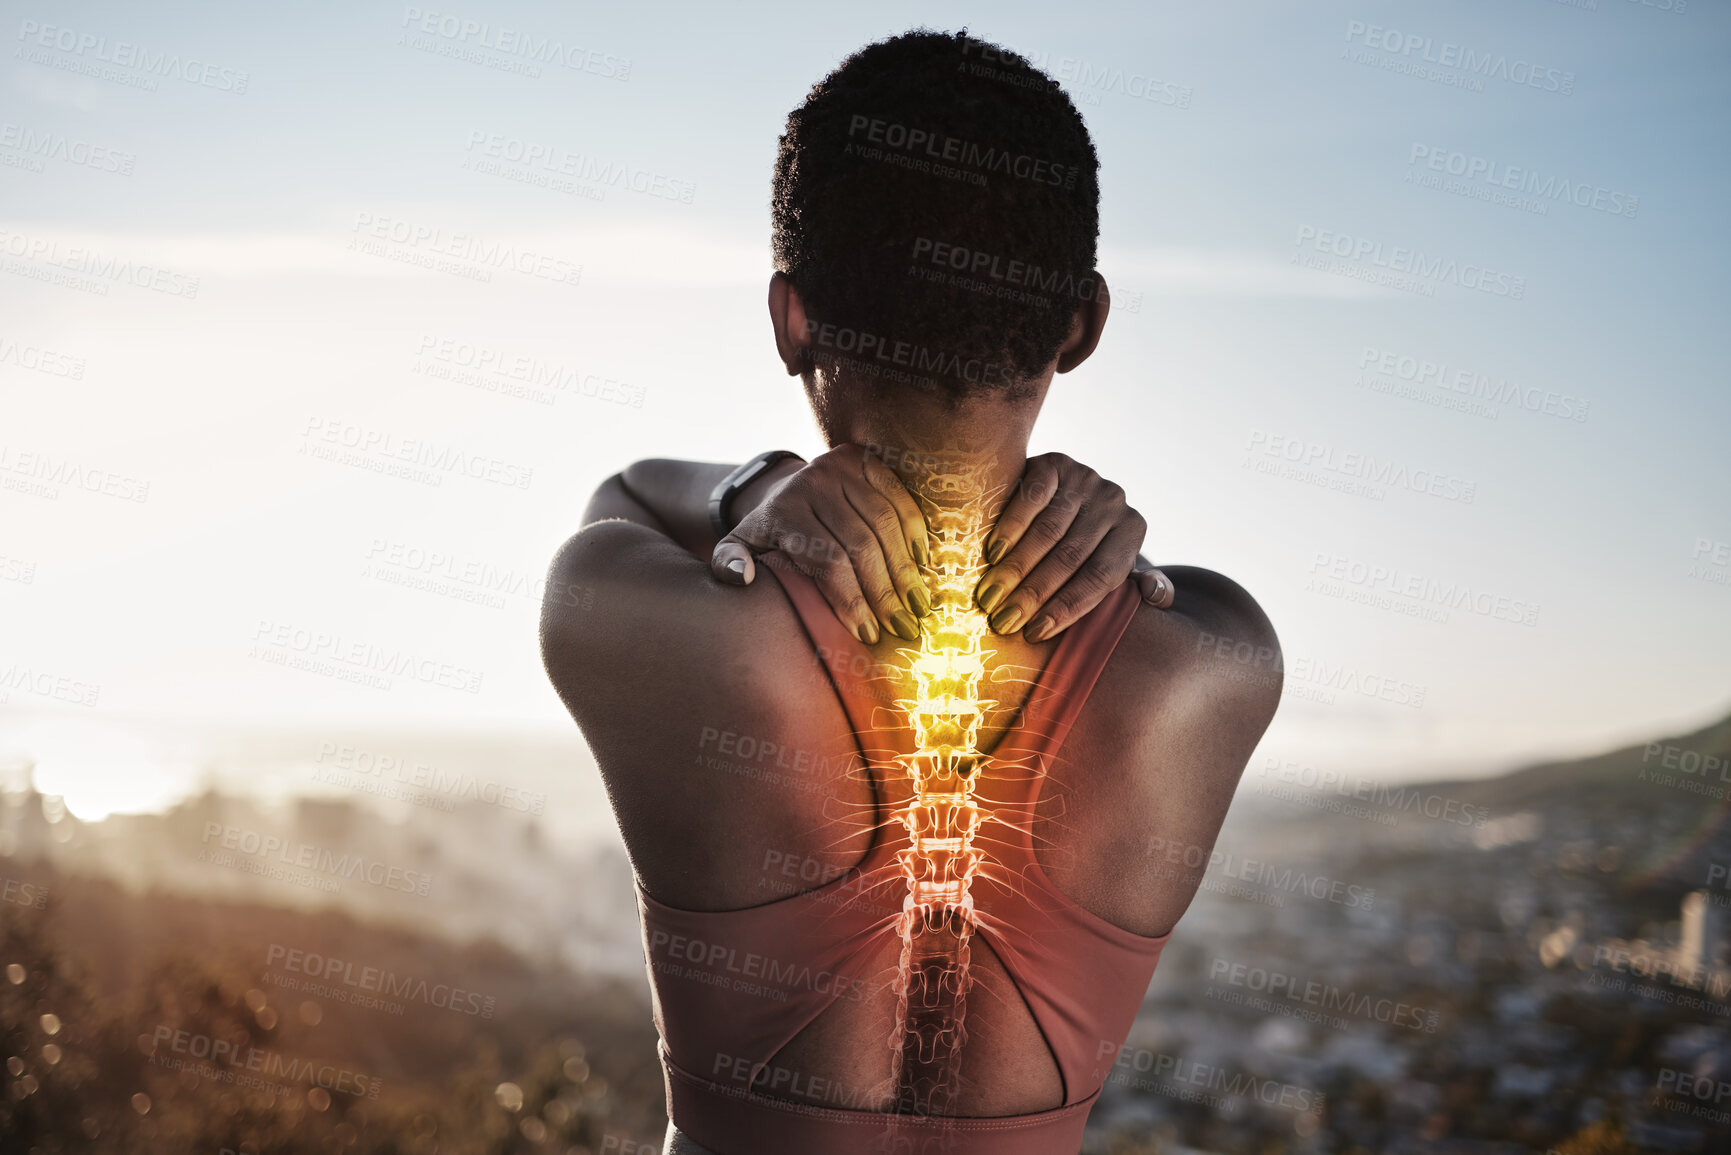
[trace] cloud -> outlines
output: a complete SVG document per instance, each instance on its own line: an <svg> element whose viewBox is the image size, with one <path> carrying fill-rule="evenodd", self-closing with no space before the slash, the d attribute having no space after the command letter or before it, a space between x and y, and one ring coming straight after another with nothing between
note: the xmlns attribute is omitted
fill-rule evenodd
<svg viewBox="0 0 1731 1155"><path fill-rule="evenodd" d="M1138 291L1150 294L1255 297L1285 297L1359 299L1387 298L1398 294L1363 282L1307 269L1264 253L1170 247L1116 249L1103 245L1100 258L1100 270L1120 293Z"/></svg>
<svg viewBox="0 0 1731 1155"><path fill-rule="evenodd" d="M368 220L385 223L382 236L357 227L355 214L327 229L292 232L221 234L136 234L94 231L30 223L0 222L0 234L53 243L62 255L74 247L142 265L157 265L197 275L268 276L321 274L335 277L398 278L430 275L420 264L350 247L357 241L368 241L398 257L412 255L485 265L477 254L508 246L518 252L556 258L582 266L584 281L612 285L757 285L772 272L767 237L760 243L685 227L630 221L536 230L499 230L473 226L440 214L376 212ZM14 256L35 255L20 249Z"/></svg>

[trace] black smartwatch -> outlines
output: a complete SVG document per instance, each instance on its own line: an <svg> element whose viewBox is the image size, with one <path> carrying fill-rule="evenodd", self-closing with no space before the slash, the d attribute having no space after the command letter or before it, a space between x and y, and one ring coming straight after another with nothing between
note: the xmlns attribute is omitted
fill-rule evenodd
<svg viewBox="0 0 1731 1155"><path fill-rule="evenodd" d="M798 458L798 454L785 450L771 450L759 454L733 471L712 490L708 503L709 518L718 538L726 536L732 528L727 519L727 505L734 495L779 462L789 458Z"/></svg>

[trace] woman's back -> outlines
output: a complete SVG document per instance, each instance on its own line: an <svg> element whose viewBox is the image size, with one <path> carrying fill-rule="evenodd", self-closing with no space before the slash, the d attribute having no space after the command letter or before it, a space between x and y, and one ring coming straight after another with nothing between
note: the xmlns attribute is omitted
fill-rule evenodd
<svg viewBox="0 0 1731 1155"><path fill-rule="evenodd" d="M1190 900L1242 765L1272 706L1240 680L1206 677L1202 634L1253 636L1261 619L1234 585L1205 571L1171 571L1186 595L1169 613L1145 610L1129 586L1052 643L985 635L986 661L972 684L930 664L942 608L925 625L927 670L923 700L912 669L920 647L889 636L869 647L846 632L808 581L784 565L749 590L718 589L694 560L640 527L594 526L560 564L579 585L607 585L572 637L588 655L554 676L596 751L641 883L646 944L676 1119L711 1148L775 1151L753 1128L779 1130L791 1151L837 1140L787 1129L833 1127L843 1111L1022 1119L990 1141L994 1150L1050 1151L1052 1130L1079 1126L1127 1031L1166 934ZM1184 872L1150 847L1196 847ZM981 703L976 727L957 726L957 698ZM806 1107L764 1122L760 1097ZM1026 1117L1048 1112L1044 1139Z"/></svg>

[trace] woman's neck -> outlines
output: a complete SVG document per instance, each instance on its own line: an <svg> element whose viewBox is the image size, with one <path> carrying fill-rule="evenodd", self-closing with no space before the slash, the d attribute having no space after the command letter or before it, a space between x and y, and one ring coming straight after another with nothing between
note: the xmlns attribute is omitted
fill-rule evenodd
<svg viewBox="0 0 1731 1155"><path fill-rule="evenodd" d="M817 409L820 423L831 445L847 442L860 445L883 461L918 498L941 507L984 506L993 519L1022 475L1026 460L1027 443L1046 391L1042 388L1014 400L1000 393L986 392L957 399L902 387L895 390L823 389Z"/></svg>
<svg viewBox="0 0 1731 1155"><path fill-rule="evenodd" d="M996 517L1022 473L1026 459L1025 446L993 451L947 445L902 446L867 440L860 444L884 462L922 504L940 508L980 508L988 523Z"/></svg>

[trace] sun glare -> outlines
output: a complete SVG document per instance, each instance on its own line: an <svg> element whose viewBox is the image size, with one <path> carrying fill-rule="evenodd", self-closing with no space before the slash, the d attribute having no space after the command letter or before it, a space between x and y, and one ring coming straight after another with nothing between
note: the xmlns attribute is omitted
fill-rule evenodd
<svg viewBox="0 0 1731 1155"><path fill-rule="evenodd" d="M19 730L7 744L8 760L33 765L34 786L43 794L61 796L69 812L84 821L98 821L116 813L159 812L185 796L195 785L194 769L169 755L156 744L129 730L76 719L55 719L33 723Z"/></svg>

